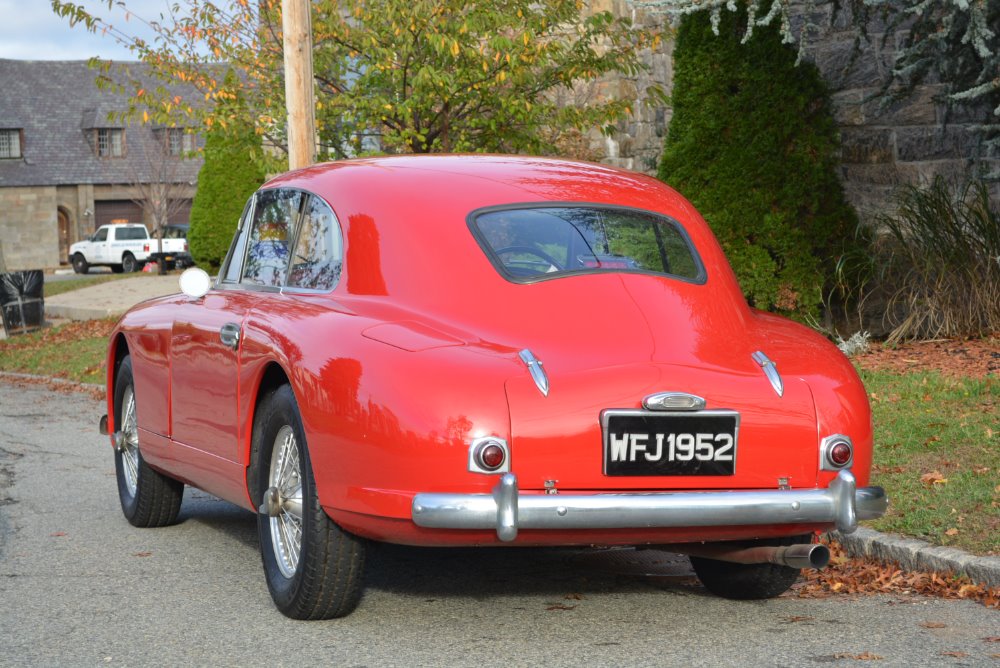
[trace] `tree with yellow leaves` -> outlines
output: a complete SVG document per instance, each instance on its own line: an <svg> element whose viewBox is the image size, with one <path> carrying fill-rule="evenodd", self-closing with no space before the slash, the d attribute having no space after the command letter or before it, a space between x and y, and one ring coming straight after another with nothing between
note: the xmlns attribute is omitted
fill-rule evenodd
<svg viewBox="0 0 1000 668"><path fill-rule="evenodd" d="M589 90L606 74L633 76L645 69L639 54L658 38L607 12L589 12L583 0L492 0L485 2L462 0L316 0L311 3L318 132L329 156L344 157L366 152L409 152L474 151L556 153L562 134L597 128L609 134L636 101L595 94L584 100L567 92ZM236 123L252 126L272 145L283 146L285 133L280 4L277 0L229 0L213 3L184 0L156 20L146 20L159 36L154 44L135 38L71 1L51 0L54 12L92 31L104 31L126 44L164 85L153 91L134 82L132 100L149 116L162 122L180 115L194 116L206 127ZM199 96L195 100L166 90L179 81ZM217 105L238 94L244 105ZM105 0L109 6L128 7L128 0ZM233 117L233 108L243 109L241 118Z"/></svg>

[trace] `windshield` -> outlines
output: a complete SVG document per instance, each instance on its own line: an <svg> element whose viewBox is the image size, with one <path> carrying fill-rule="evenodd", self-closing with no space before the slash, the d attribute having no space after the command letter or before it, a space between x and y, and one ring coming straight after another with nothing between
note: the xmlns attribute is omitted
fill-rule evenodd
<svg viewBox="0 0 1000 668"><path fill-rule="evenodd" d="M705 277L702 265L687 236L676 222L662 216L639 210L616 207L590 206L541 206L487 211L474 216L471 223L473 232L493 263L507 279L516 282L530 282L574 273L614 271L632 271L663 274L693 282L703 282Z"/></svg>

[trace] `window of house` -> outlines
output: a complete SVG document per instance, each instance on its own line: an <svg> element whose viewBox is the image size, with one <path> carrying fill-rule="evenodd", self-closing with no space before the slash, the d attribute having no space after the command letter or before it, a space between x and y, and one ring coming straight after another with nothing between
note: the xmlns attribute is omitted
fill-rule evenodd
<svg viewBox="0 0 1000 668"><path fill-rule="evenodd" d="M21 148L21 131L18 129L0 129L0 159L14 159L22 157Z"/></svg>
<svg viewBox="0 0 1000 668"><path fill-rule="evenodd" d="M97 130L97 152L99 157L120 157L124 156L124 130L119 128L101 128Z"/></svg>
<svg viewBox="0 0 1000 668"><path fill-rule="evenodd" d="M168 128L166 132L166 142L169 155L174 156L182 156L193 151L194 147L193 142L193 135L187 132L182 128Z"/></svg>

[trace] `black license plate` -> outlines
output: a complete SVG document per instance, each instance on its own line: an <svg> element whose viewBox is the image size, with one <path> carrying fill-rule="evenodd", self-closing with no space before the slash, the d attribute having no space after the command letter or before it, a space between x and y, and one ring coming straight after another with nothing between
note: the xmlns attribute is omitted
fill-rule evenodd
<svg viewBox="0 0 1000 668"><path fill-rule="evenodd" d="M732 476L735 472L739 414L732 411L703 411L691 413L673 412L669 413L634 410L607 410L602 413L602 427L604 442L604 473L609 476Z"/></svg>

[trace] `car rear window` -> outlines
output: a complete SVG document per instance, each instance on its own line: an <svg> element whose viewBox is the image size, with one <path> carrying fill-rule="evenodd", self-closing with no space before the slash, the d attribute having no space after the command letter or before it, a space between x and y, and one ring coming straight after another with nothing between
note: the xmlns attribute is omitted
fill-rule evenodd
<svg viewBox="0 0 1000 668"><path fill-rule="evenodd" d="M621 207L585 205L568 206L541 206L507 207L474 213L470 218L470 227L491 261L506 279L516 282L530 282L579 273L608 272L637 272L662 274L692 282L703 282L705 278L703 266L684 230L674 220L649 212Z"/></svg>

